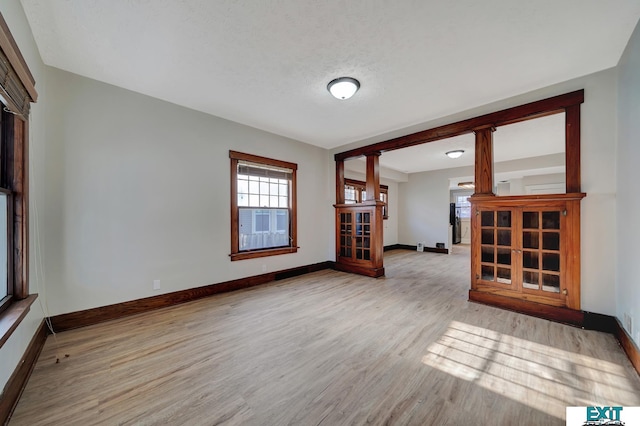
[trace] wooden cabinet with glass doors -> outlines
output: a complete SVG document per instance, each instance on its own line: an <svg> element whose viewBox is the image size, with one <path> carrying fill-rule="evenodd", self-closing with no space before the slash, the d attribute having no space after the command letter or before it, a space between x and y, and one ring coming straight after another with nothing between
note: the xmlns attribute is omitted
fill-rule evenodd
<svg viewBox="0 0 640 426"><path fill-rule="evenodd" d="M474 240L472 256L472 291L488 293L577 310L580 306L579 263L579 205L582 195L561 194L557 195L539 196L535 198L511 197L476 197L472 197L472 236Z"/></svg>
<svg viewBox="0 0 640 426"><path fill-rule="evenodd" d="M337 225L336 234L336 269L348 272L353 272L373 277L378 277L384 275L383 260L383 254L378 245L374 243L373 238L379 238L382 234L382 221L375 218L383 218L380 211L376 216L376 210L382 209L384 203L374 201L361 204L341 205L336 205L336 221Z"/></svg>

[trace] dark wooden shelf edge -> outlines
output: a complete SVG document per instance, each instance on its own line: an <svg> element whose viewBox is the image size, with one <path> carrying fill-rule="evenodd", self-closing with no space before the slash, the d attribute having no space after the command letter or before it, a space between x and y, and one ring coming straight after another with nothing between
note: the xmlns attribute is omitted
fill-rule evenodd
<svg viewBox="0 0 640 426"><path fill-rule="evenodd" d="M581 311L538 303L474 290L469 290L469 300L471 301L521 313L536 317L580 327L583 327L584 321L584 313Z"/></svg>
<svg viewBox="0 0 640 426"><path fill-rule="evenodd" d="M0 315L0 346L1 348L11 335L26 316L30 310L30 308L38 296L38 294L31 294L24 299L14 302L4 311Z"/></svg>
<svg viewBox="0 0 640 426"><path fill-rule="evenodd" d="M59 332L82 327L120 318L191 301L221 293L239 290L271 282L325 269L333 269L333 261L326 261L318 263L228 281L179 291L96 308L57 315L50 318L54 331Z"/></svg>

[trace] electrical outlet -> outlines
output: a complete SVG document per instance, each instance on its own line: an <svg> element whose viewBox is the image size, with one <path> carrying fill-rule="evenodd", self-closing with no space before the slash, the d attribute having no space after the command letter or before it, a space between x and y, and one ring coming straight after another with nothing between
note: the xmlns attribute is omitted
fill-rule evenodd
<svg viewBox="0 0 640 426"><path fill-rule="evenodd" d="M631 337L633 335L632 324L632 320L630 314L626 313L624 313L623 316L623 323L624 327Z"/></svg>
<svg viewBox="0 0 640 426"><path fill-rule="evenodd" d="M161 288L160 281L159 279L155 279L157 280L153 280L153 290L159 290Z"/></svg>

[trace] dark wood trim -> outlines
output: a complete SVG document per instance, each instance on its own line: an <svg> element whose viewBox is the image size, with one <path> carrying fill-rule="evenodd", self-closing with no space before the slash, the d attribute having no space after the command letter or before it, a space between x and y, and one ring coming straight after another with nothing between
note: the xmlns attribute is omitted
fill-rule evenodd
<svg viewBox="0 0 640 426"><path fill-rule="evenodd" d="M276 248L259 250L241 251L243 252L232 253L229 255L232 261L250 259L271 256L280 255L285 254L296 253L299 247L283 247L281 248Z"/></svg>
<svg viewBox="0 0 640 426"><path fill-rule="evenodd" d="M580 104L584 102L584 89L573 92L537 101L511 108L460 121L385 141L339 153L335 155L335 160L346 160L359 157L376 152L382 152L409 147L469 133L477 129L488 126L496 127L562 112L569 107Z"/></svg>
<svg viewBox="0 0 640 426"><path fill-rule="evenodd" d="M7 424L27 384L29 378L33 370L47 338L47 330L44 319L36 331L29 344L25 352L5 386L0 401L0 423Z"/></svg>
<svg viewBox="0 0 640 426"><path fill-rule="evenodd" d="M379 165L379 161L380 153L375 153L367 155L366 160L366 184L365 188L367 199L361 201L376 201L380 199L380 186Z"/></svg>
<svg viewBox="0 0 640 426"><path fill-rule="evenodd" d="M13 302L0 316L0 349L29 312L31 306L38 296L37 294L32 294L26 298Z"/></svg>
<svg viewBox="0 0 640 426"><path fill-rule="evenodd" d="M361 181L356 179L344 178L344 182L345 186L348 185L362 187L362 189L366 191L366 182ZM379 184L379 188L380 186L380 191L382 192L385 190L389 191L388 190L388 185ZM345 202L341 203L339 204L345 204L343 203Z"/></svg>
<svg viewBox="0 0 640 426"><path fill-rule="evenodd" d="M495 128L491 127L475 130L475 165L474 169L475 173L475 194L482 195L494 195L493 190L493 133Z"/></svg>
<svg viewBox="0 0 640 426"><path fill-rule="evenodd" d="M256 155L243 153L231 150L229 152L229 157L232 159L247 161L255 163L271 165L278 167L290 169L297 170L298 168L297 164L285 161L273 159Z"/></svg>
<svg viewBox="0 0 640 426"><path fill-rule="evenodd" d="M470 301L484 304L541 318L558 322L582 327L584 323L584 314L582 311L528 301L520 299L470 289L469 292L469 299Z"/></svg>
<svg viewBox="0 0 640 426"><path fill-rule="evenodd" d="M344 161L336 161L336 204L345 204L345 189L344 189L346 181L344 174Z"/></svg>
<svg viewBox="0 0 640 426"><path fill-rule="evenodd" d="M636 344L628 334L620 322L617 318L613 318L613 321L615 321L615 329L613 333L615 335L636 371L640 376L640 350Z"/></svg>
<svg viewBox="0 0 640 426"><path fill-rule="evenodd" d="M21 82L33 101L36 102L38 95L35 89L35 80L28 67L25 60L20 51L16 43L2 14L0 12L0 47L6 56Z"/></svg>
<svg viewBox="0 0 640 426"><path fill-rule="evenodd" d="M581 153L580 140L581 136L580 123L580 104L566 108L565 115L565 137L566 193L581 193Z"/></svg>
<svg viewBox="0 0 640 426"><path fill-rule="evenodd" d="M370 268L362 266L351 264L336 262L333 269L344 272L353 273L366 276L373 278L377 278L383 276L385 272L384 267L380 268Z"/></svg>
<svg viewBox="0 0 640 426"><path fill-rule="evenodd" d="M296 253L298 249L297 242L297 164L230 150L229 153L230 161L230 207L231 251L229 255L231 261L243 260L285 254ZM240 251L239 240L239 210L237 202L237 175L238 161L244 161L289 169L292 170L289 192L289 200L290 239L291 245L286 247L281 247L256 250Z"/></svg>
<svg viewBox="0 0 640 426"><path fill-rule="evenodd" d="M210 285L125 302L86 310L57 315L50 318L54 331L59 332L99 323L132 315L179 304L218 294L247 288L286 278L321 270L333 268L333 262L327 261L318 263L228 281Z"/></svg>

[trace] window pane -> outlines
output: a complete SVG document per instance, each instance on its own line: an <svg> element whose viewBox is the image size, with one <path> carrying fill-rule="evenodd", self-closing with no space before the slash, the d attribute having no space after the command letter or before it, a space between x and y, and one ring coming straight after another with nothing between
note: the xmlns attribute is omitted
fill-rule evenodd
<svg viewBox="0 0 640 426"><path fill-rule="evenodd" d="M289 213L288 209L267 209L239 208L239 250L251 250L286 246L290 245L289 236Z"/></svg>

